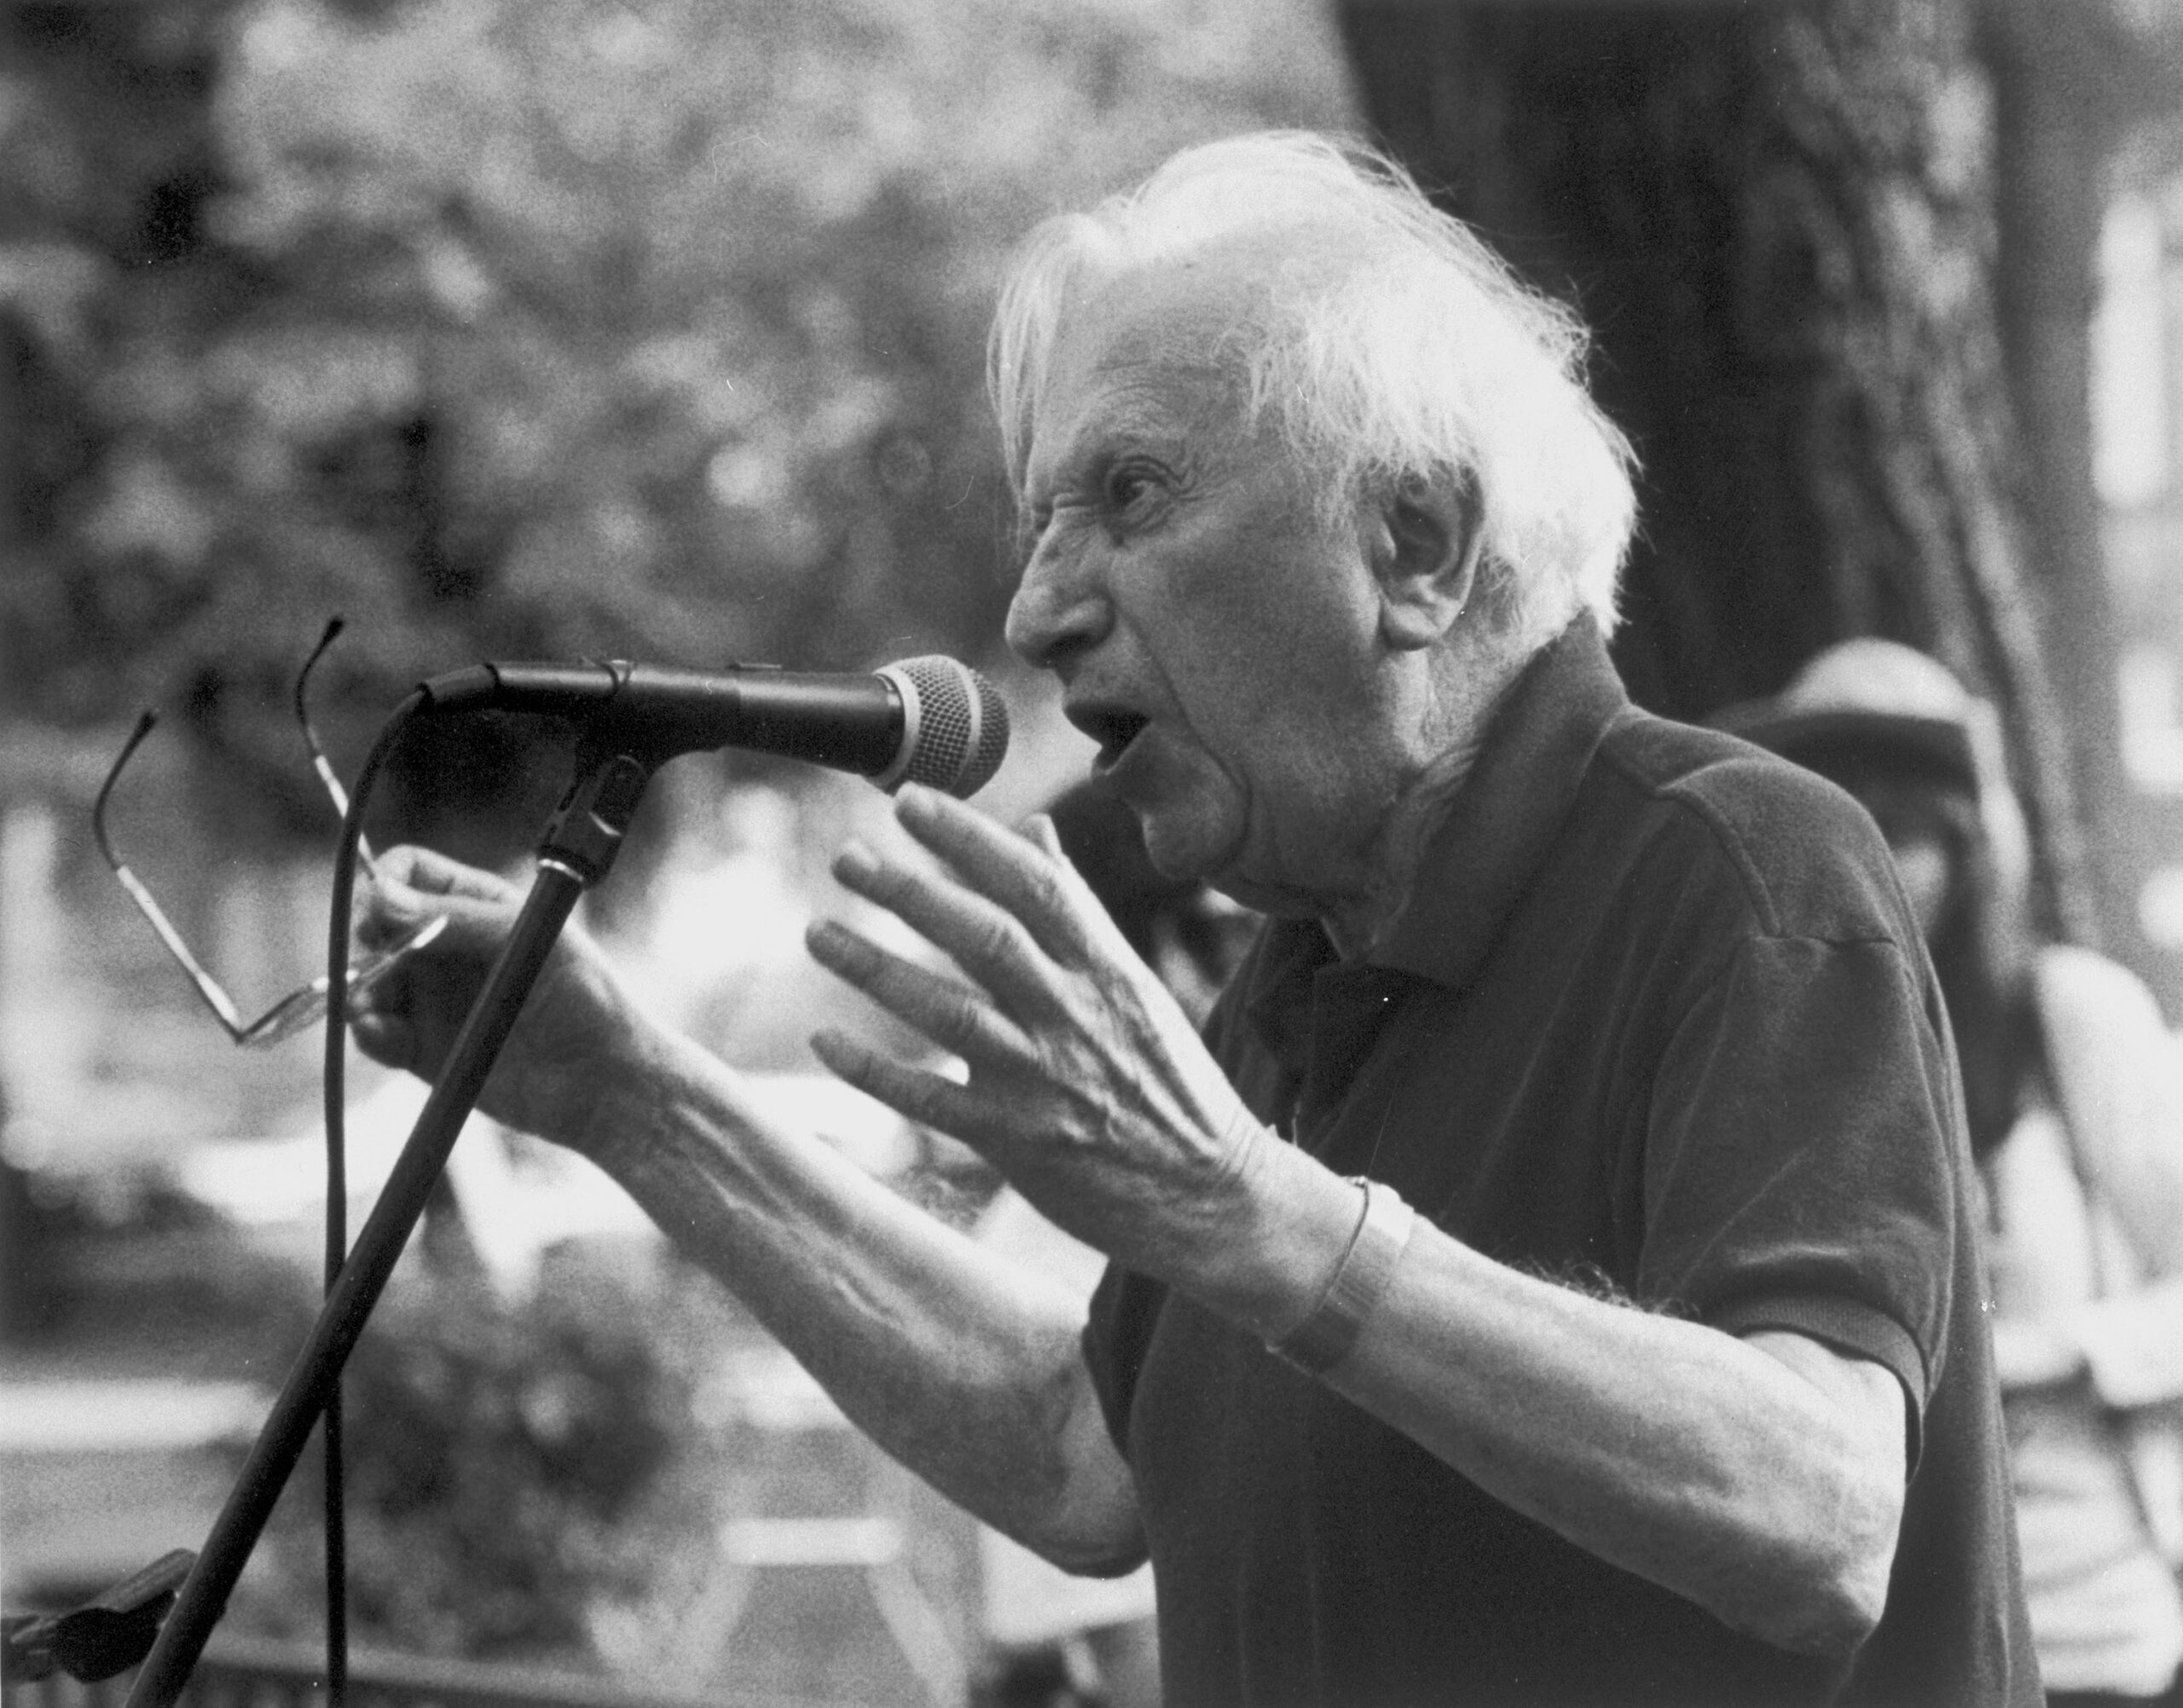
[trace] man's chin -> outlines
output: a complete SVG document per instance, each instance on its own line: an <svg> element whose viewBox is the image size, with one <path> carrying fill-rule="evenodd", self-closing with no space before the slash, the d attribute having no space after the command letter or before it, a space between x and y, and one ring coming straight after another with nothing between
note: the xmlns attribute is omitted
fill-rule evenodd
<svg viewBox="0 0 2183 1708"><path fill-rule="evenodd" d="M1299 891L1252 877L1244 871L1242 827L1200 815L1139 807L1132 802L1144 837L1147 855L1155 870L1171 882L1201 882L1248 909L1283 917L1317 917L1312 899Z"/></svg>
<svg viewBox="0 0 2183 1708"><path fill-rule="evenodd" d="M1222 873L1232 865L1240 848L1241 835L1194 814L1166 813L1155 808L1137 810L1149 860L1161 877L1175 882L1199 881L1217 884Z"/></svg>

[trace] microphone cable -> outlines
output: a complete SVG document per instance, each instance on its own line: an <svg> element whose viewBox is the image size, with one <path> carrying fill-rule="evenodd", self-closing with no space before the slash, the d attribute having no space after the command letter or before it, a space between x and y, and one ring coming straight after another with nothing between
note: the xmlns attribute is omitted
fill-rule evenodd
<svg viewBox="0 0 2183 1708"><path fill-rule="evenodd" d="M345 1088L350 916L366 808L379 778L409 722L427 702L420 687L410 692L385 720L353 784L333 863L327 964L327 995L322 1082L325 1138L324 1288L330 1293L348 1254ZM321 1416L325 1569L327 1689L329 1708L345 1708L348 1682L347 1572L340 1372L335 1371L329 1384Z"/></svg>

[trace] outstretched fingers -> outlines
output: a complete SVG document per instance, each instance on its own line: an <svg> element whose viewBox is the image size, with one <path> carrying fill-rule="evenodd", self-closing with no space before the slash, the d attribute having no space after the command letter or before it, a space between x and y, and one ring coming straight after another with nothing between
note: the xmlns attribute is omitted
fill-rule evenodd
<svg viewBox="0 0 2183 1708"><path fill-rule="evenodd" d="M1012 1014L1026 1020L1044 1011L1049 1000L1037 943L1026 926L995 901L962 885L949 876L879 859L860 842L844 847L834 862L833 873L845 889L893 914L951 958Z"/></svg>
<svg viewBox="0 0 2183 1708"><path fill-rule="evenodd" d="M976 1147L985 1125L983 1104L973 1091L929 1070L907 1067L831 1028L815 1033L810 1042L822 1062L845 1083L871 1097L912 1123L943 1132Z"/></svg>
<svg viewBox="0 0 2183 1708"><path fill-rule="evenodd" d="M990 1064L1027 1058L1032 1052L1022 1032L997 1010L983 993L882 949L854 930L830 919L814 923L807 932L807 944L815 960L944 1050L974 1063Z"/></svg>
<svg viewBox="0 0 2183 1708"><path fill-rule="evenodd" d="M912 837L946 864L965 884L1019 923L1045 953L1063 961L1080 957L1088 944L1087 920L1082 908L1089 895L1073 877L1049 823L1042 838L1035 818L1028 837L1008 829L985 814L932 789L905 787L897 801L896 817Z"/></svg>

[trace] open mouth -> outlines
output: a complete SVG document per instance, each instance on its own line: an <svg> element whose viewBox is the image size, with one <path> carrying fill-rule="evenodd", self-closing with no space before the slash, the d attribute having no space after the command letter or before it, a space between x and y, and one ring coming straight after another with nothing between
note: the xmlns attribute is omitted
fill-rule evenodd
<svg viewBox="0 0 2183 1708"><path fill-rule="evenodd" d="M1071 723L1098 744L1098 751L1093 761L1094 771L1105 771L1119 761L1124 752L1151 722L1148 717L1123 709L1086 706L1072 709L1067 714Z"/></svg>

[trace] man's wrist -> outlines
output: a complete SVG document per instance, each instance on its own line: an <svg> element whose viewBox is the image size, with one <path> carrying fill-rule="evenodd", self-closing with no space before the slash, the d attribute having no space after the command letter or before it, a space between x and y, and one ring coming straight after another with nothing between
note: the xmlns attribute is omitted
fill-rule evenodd
<svg viewBox="0 0 2183 1708"><path fill-rule="evenodd" d="M559 1075L564 1118L540 1133L607 1170L654 1147L666 1112L686 1096L686 1088L702 1080L709 1060L690 1039L646 1023L640 1013L617 1015L619 1023L583 1059L567 1063Z"/></svg>
<svg viewBox="0 0 2183 1708"><path fill-rule="evenodd" d="M1416 1213L1390 1186L1363 1177L1352 1177L1352 1183L1360 1190L1361 1201L1358 1223L1339 1262L1311 1309L1288 1331L1268 1340L1269 1350L1309 1375L1322 1375L1340 1363L1352 1349L1364 1328L1387 1293L1415 1227Z"/></svg>
<svg viewBox="0 0 2183 1708"><path fill-rule="evenodd" d="M1162 1277L1271 1347L1287 1341L1322 1305L1357 1246L1369 1204L1360 1180L1338 1175L1289 1143L1261 1127L1232 1181L1232 1192L1219 1227L1190 1243L1196 1256L1189 1269Z"/></svg>

